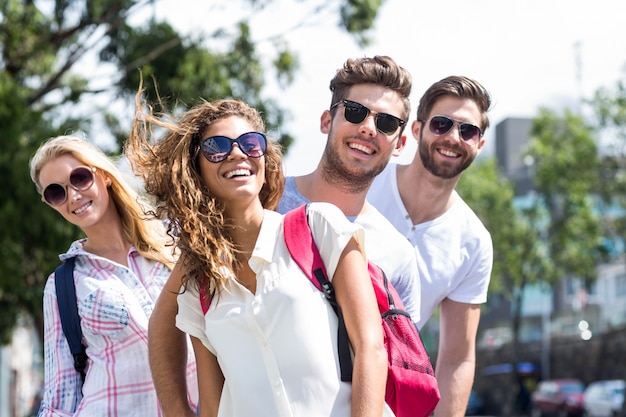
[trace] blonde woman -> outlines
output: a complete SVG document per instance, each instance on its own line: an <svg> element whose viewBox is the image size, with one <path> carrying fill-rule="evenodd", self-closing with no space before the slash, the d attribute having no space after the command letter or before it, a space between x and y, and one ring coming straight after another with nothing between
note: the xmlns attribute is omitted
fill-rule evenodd
<svg viewBox="0 0 626 417"><path fill-rule="evenodd" d="M165 247L168 240L162 222L155 220L147 221L145 212L150 207L140 203L139 197L110 158L92 144L81 138L73 136L61 136L46 140L30 160L31 177L46 204L84 232L85 237L72 243L67 252L59 256L61 260L75 258L74 278L79 316L88 360L84 385L73 365L73 358L61 328L54 273L48 278L44 291L44 357L45 371L44 394L38 416L162 416L149 368L147 334L149 317L173 266L172 247ZM191 357L188 362L189 400L192 408L197 404L197 387L195 381L195 363Z"/></svg>

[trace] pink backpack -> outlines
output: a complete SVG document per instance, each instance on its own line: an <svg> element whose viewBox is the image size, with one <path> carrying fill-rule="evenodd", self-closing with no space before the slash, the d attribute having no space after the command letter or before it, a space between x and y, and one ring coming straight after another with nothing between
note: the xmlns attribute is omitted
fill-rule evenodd
<svg viewBox="0 0 626 417"><path fill-rule="evenodd" d="M388 281L383 271L377 266L369 262L368 267L381 315L384 337L384 343L388 353L388 371L385 400L396 417L425 417L431 414L439 401L440 396L432 365L416 328L396 291ZM315 287L324 293L339 318L338 335L338 348L341 376L342 381L352 381L352 361L347 331L338 305L335 298L332 283L328 281L324 265L310 230L306 214L307 204L286 213L284 221L284 232L286 245L292 257ZM203 313L208 311L211 300L201 288L200 297Z"/></svg>
<svg viewBox="0 0 626 417"><path fill-rule="evenodd" d="M385 344L388 354L388 373L385 400L394 413L396 417L425 417L432 413L439 401L440 396L432 365L416 328L396 291L388 281L383 271L377 266L369 262L368 267L381 315ZM304 205L287 213L284 220L284 232L286 245L292 257L316 288L323 292L339 316L338 347L342 381L352 381L352 364L347 333L340 310L335 298L331 282L328 281L326 272L310 229L306 211L308 206Z"/></svg>

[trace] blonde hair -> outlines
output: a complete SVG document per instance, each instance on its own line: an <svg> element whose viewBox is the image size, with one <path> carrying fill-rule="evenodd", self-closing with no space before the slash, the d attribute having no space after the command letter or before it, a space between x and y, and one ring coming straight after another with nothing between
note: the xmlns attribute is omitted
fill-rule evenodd
<svg viewBox="0 0 626 417"><path fill-rule="evenodd" d="M166 264L171 270L174 260L170 249L166 249L168 239L162 222L157 220L148 221L146 217L153 208L144 200L137 193L125 179L123 174L112 159L94 145L86 140L76 136L65 135L47 139L38 149L30 161L30 175L40 195L43 191L40 182L41 169L48 163L64 155L69 155L84 164L106 174L111 181L110 194L121 219L122 227L126 237L142 256Z"/></svg>
<svg viewBox="0 0 626 417"><path fill-rule="evenodd" d="M157 215L165 217L169 220L168 233L176 237L184 272L183 285L191 281L204 288L207 294L212 294L222 289L225 281L237 267L236 250L227 229L237 225L227 224L223 214L224 206L202 181L199 163L202 134L216 121L231 117L243 119L259 132L266 131L263 121L258 111L237 99L222 99L210 102L204 101L184 113L176 121L163 115L155 115L151 106L144 109L140 91L136 97L136 111L131 134L126 144L125 152L135 173L143 179L147 193L153 196L158 203ZM265 166L265 182L258 196L264 208L274 210L281 198L285 182L281 164L282 154L278 144L268 137L267 149L264 156ZM153 126L167 129L163 138L158 141L154 140Z"/></svg>

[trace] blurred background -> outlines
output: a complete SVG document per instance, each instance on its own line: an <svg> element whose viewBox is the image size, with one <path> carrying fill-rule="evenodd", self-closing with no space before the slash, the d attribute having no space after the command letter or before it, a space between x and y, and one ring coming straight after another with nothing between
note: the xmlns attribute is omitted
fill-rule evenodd
<svg viewBox="0 0 626 417"><path fill-rule="evenodd" d="M80 232L43 206L28 173L28 160L43 139L65 133L81 133L113 155L119 155L133 115L134 97L142 75L147 99L163 98L161 111L177 113L205 98L239 97L262 111L272 137L284 145L286 175L306 174L315 168L326 142L319 130L319 115L330 106L329 80L348 57L389 55L413 74L412 122L420 95L432 83L450 74L467 75L483 83L494 100L484 151L459 182L458 191L483 220L494 240L494 267L488 303L484 306L479 331L476 377L468 414L511 415L617 415L623 412L623 386L618 383L626 378L626 264L624 240L626 233L626 25L622 22L626 7L622 0L579 1L442 0L437 2L390 0L233 0L228 2L180 0L72 0L63 2L0 0L0 216L5 220L0 238L0 417L30 416L37 407L42 377L42 294L45 280L59 262L58 256ZM421 334L434 361L437 353L438 324L435 316ZM412 136L398 162L410 162L416 149Z"/></svg>

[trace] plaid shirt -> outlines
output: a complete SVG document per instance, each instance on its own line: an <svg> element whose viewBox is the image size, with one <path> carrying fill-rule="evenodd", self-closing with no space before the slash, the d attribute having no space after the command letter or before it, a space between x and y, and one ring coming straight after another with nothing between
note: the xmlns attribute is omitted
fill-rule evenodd
<svg viewBox="0 0 626 417"><path fill-rule="evenodd" d="M44 395L38 416L162 416L149 368L147 336L148 322L156 301L170 273L164 265L144 258L132 246L128 255L128 268L104 258L94 255L83 250L83 241L75 241L61 259L76 257L74 275L79 312L88 361L86 379L81 391L80 377L73 367L73 358L62 330L58 308L53 274L48 278L44 291L44 352L45 374ZM197 388L195 362L190 346L187 375L191 406L195 407L197 402Z"/></svg>

